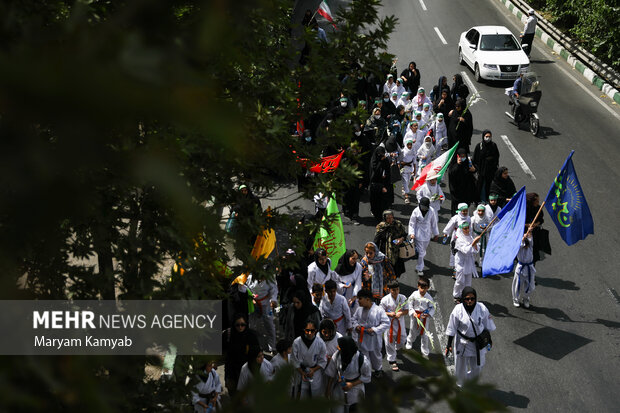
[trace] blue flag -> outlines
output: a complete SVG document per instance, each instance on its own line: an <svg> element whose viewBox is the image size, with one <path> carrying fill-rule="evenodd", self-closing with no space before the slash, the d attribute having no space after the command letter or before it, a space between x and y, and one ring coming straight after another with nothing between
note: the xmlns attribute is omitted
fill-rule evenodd
<svg viewBox="0 0 620 413"><path fill-rule="evenodd" d="M513 268L515 258L520 248L522 239L525 232L526 206L526 202L525 185L512 198L500 212L497 217L498 222L494 223L486 249L482 267L483 277L498 274L502 274L511 272Z"/></svg>
<svg viewBox="0 0 620 413"><path fill-rule="evenodd" d="M545 206L552 219L556 225L562 238L569 246L587 237L587 235L594 233L594 223L589 208L582 190L573 165L572 158L574 151L571 151L554 181L549 191L545 200Z"/></svg>

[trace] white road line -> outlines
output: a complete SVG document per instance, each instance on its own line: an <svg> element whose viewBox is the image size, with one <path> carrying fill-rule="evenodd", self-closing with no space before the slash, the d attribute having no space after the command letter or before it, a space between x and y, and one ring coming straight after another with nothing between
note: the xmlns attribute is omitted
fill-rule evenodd
<svg viewBox="0 0 620 413"><path fill-rule="evenodd" d="M419 0L421 6L424 11L427 11L427 9L425 5L423 0Z"/></svg>
<svg viewBox="0 0 620 413"><path fill-rule="evenodd" d="M513 145L506 135L501 135L501 137L512 153L523 170L524 172L534 180L536 179L536 178L524 160Z"/></svg>
<svg viewBox="0 0 620 413"><path fill-rule="evenodd" d="M440 39L444 45L447 45L447 43L445 39L439 30L438 27L434 27L434 29Z"/></svg>
<svg viewBox="0 0 620 413"><path fill-rule="evenodd" d="M433 317L437 338L439 342L440 347L439 351L444 358L444 362L449 371L454 375L454 366L449 357L445 355L445 349L447 346L447 337L445 333L446 329L438 302L435 299L435 312ZM430 290L436 291L433 282L430 278Z"/></svg>
<svg viewBox="0 0 620 413"><path fill-rule="evenodd" d="M478 96L479 94L478 90L477 89L474 85L474 84L466 73L465 71L460 72L465 82L469 88L473 93L471 94ZM477 97L472 101L472 103L477 103L480 99L481 98Z"/></svg>

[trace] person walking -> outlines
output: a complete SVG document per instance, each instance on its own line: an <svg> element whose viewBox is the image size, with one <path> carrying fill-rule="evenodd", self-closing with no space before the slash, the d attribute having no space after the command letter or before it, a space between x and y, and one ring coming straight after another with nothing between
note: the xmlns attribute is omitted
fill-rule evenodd
<svg viewBox="0 0 620 413"><path fill-rule="evenodd" d="M478 349L476 338L486 330L490 332L497 329L489 311L483 303L477 302L477 291L471 287L463 288L462 303L456 306L451 313L446 331L448 338L446 356L453 351L455 360L455 374L458 386L462 387L466 380L471 380L479 376L485 363L485 355L489 348Z"/></svg>
<svg viewBox="0 0 620 413"><path fill-rule="evenodd" d="M521 44L524 51L529 58L533 45L537 22L537 19L535 15L535 11L533 9L529 9L528 13L528 17L524 26L523 33L520 35L521 39Z"/></svg>

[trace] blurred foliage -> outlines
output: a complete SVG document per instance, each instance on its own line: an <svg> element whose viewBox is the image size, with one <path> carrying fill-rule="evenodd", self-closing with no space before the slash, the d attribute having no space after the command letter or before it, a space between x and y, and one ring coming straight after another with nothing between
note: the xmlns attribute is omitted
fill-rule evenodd
<svg viewBox="0 0 620 413"><path fill-rule="evenodd" d="M317 160L322 145L348 146L352 132L347 121L360 120L354 112L335 121L317 146L303 146L299 137L292 137L294 121L324 115L327 103L348 92L353 85L340 82L357 67L382 78L392 58L384 49L397 22L394 17L378 18L379 0L355 0L338 13L338 31L330 34L330 44L321 44L312 31L292 24L291 2L285 0L203 1L6 0L0 3L0 230L0 299L223 299L229 282L221 266L232 258L226 243L233 242L232 254L243 263L232 271L235 276L243 270L267 271L249 258L248 236L261 226L282 228L291 235L291 245L302 245L302 234L296 235L297 219L280 212L259 213L239 221L240 233L231 240L221 227L221 210L240 201L236 183L245 182L259 194L273 193L280 185L290 184L301 171L296 155ZM54 412L187 411L196 357L178 357L173 378L162 380L145 379L146 357L62 357L2 357L0 371L0 406L3 411ZM294 403L273 397L284 381L257 384L253 404L233 411L283 411ZM355 169L345 163L334 174L320 176L304 194L338 192L355 178ZM192 262L184 274L170 282L163 265L180 256ZM310 44L308 63L300 67L297 43L292 32Z"/></svg>
<svg viewBox="0 0 620 413"><path fill-rule="evenodd" d="M587 50L617 71L620 71L620 6L617 0L530 0L529 4L544 14L557 27Z"/></svg>

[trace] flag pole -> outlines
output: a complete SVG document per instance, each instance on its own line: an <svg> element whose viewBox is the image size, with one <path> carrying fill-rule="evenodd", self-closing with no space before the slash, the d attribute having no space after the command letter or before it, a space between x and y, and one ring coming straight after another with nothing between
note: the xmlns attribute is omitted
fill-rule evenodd
<svg viewBox="0 0 620 413"><path fill-rule="evenodd" d="M527 233L531 232L532 229L543 208L546 203L546 199L540 206L540 207L535 217L531 223L530 223Z"/></svg>

